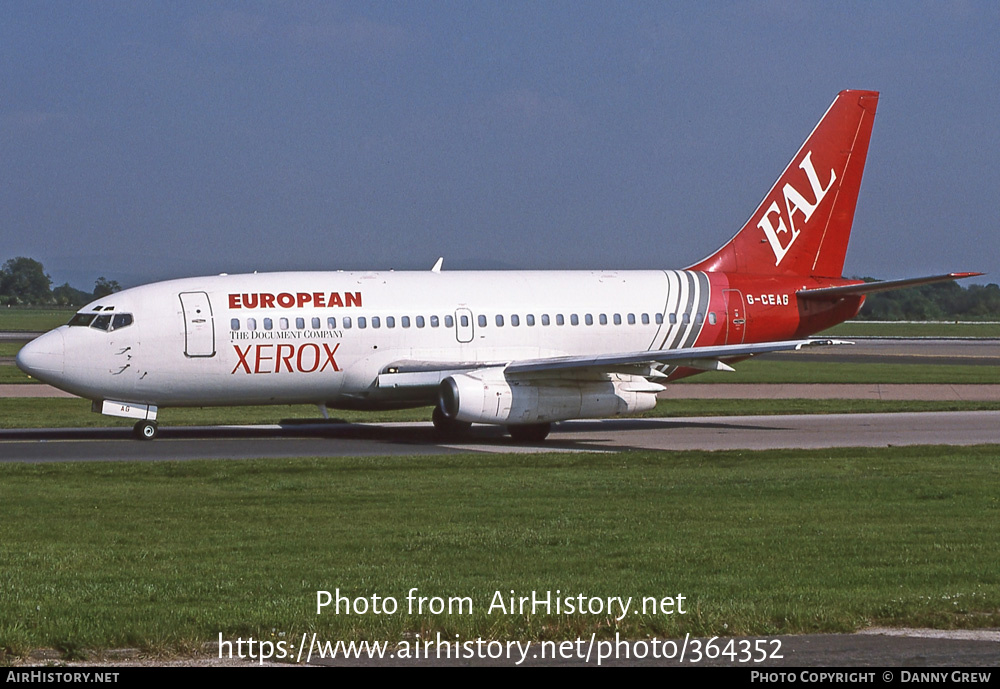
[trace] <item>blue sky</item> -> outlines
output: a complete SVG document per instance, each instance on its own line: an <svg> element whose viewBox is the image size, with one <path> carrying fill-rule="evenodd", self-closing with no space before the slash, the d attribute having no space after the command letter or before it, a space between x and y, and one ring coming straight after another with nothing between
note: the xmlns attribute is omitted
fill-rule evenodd
<svg viewBox="0 0 1000 689"><path fill-rule="evenodd" d="M0 261L23 254L41 260L55 281L89 289L99 274L131 284L201 273L301 269L427 269L443 254L446 268L678 268L693 263L724 243L741 226L840 89L861 87L882 93L845 273L890 278L963 270L986 271L989 283L1000 277L1000 166L997 161L1000 120L1000 3L990 2L348 2L33 2L5 2L0 9Z"/></svg>

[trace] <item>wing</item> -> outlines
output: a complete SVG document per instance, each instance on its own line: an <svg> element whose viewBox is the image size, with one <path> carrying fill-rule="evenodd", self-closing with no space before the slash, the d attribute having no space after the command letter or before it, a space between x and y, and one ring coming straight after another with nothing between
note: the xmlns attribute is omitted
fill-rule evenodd
<svg viewBox="0 0 1000 689"><path fill-rule="evenodd" d="M724 361L773 352L797 350L809 347L853 344L845 341L829 339L803 339L776 342L658 350L600 355L551 357L504 362L458 362L402 361L387 366L378 377L378 387L386 388L434 387L450 375L481 369L501 369L506 377L540 377L591 378L596 375L612 374L616 373L654 378L664 377L657 367L666 365L696 368L703 370L735 370Z"/></svg>

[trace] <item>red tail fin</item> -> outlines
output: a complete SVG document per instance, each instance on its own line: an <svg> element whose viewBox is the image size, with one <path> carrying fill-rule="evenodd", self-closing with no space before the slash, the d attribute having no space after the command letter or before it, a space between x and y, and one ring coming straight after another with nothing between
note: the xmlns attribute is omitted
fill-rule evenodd
<svg viewBox="0 0 1000 689"><path fill-rule="evenodd" d="M729 242L713 255L690 267L694 270L733 272L768 275L791 275L833 277L841 276L878 100L878 91L845 90L841 92L746 224Z"/></svg>

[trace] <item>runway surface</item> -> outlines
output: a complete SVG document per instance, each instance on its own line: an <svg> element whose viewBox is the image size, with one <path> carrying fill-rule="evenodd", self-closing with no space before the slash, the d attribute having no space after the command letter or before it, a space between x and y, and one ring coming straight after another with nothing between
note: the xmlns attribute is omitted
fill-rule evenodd
<svg viewBox="0 0 1000 689"><path fill-rule="evenodd" d="M464 452L483 453L595 452L631 450L705 450L855 447L878 447L925 444L962 445L1000 443L1000 411L875 414L799 415L573 421L556 424L550 437L543 443L515 443L499 427L477 426L462 440L440 440L429 423L357 424L330 423L292 424L281 426L181 427L161 428L161 437L152 442L132 440L130 429L45 429L0 431L0 462L39 462L280 458L306 456L347 457L386 455L444 455Z"/></svg>

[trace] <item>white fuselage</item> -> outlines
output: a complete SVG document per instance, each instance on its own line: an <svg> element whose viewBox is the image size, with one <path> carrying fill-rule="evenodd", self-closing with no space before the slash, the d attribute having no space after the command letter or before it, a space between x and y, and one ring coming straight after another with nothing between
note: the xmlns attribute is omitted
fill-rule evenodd
<svg viewBox="0 0 1000 689"><path fill-rule="evenodd" d="M706 319L711 291L705 274L686 271L426 272L312 272L230 275L174 280L130 289L99 299L79 313L119 316L125 327L103 328L92 324L64 326L44 335L32 344L32 375L85 398L170 406L314 403L337 407L377 408L434 402L427 390L395 391L378 388L378 379L393 363L406 362L460 364L499 363L538 358L690 347L703 329L722 328L721 336L710 340L725 342L725 317Z"/></svg>

